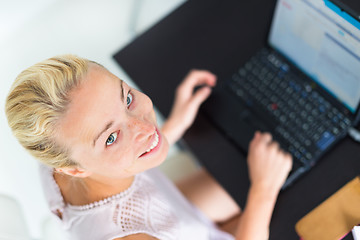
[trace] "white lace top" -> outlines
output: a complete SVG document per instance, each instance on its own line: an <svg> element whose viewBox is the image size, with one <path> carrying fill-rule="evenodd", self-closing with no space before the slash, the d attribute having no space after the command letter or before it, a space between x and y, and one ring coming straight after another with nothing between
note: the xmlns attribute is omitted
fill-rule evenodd
<svg viewBox="0 0 360 240"><path fill-rule="evenodd" d="M131 186L125 191L101 201L82 206L74 206L64 203L60 190L53 177L53 169L46 166L41 165L40 172L46 199L52 212L56 215L60 212L62 215L61 224L68 234L70 240L80 240L84 239L99 240L104 240L117 238L139 233L144 233L160 239L175 239L220 240L233 240L234 238L230 235L217 229L215 225L196 208L187 201L172 182L165 177L159 170L153 169L137 175Z"/></svg>

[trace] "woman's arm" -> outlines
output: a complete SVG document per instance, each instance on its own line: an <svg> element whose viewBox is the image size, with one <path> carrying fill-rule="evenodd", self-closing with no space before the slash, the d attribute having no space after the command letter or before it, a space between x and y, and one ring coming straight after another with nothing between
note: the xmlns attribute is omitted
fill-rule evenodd
<svg viewBox="0 0 360 240"><path fill-rule="evenodd" d="M239 221L238 226L236 233L236 239L243 240L255 240L259 239L263 240L268 239L269 235L269 226L271 217L276 200L276 196L270 194L268 195L260 189L250 188L249 192L246 206L241 216Z"/></svg>
<svg viewBox="0 0 360 240"><path fill-rule="evenodd" d="M287 177L292 165L292 159L290 154L284 152L279 148L279 144L272 141L271 135L267 133L263 134L256 132L254 138L250 143L248 159L249 171L250 180L251 184L246 205L238 224L236 235L236 239L243 240L264 240L269 238L269 225L278 194Z"/></svg>
<svg viewBox="0 0 360 240"><path fill-rule="evenodd" d="M280 149L278 144L272 141L271 135L267 133L263 134L257 132L250 144L248 158L249 172L251 184L245 209L242 211L242 215L238 224L236 238L243 240L249 239L254 240L268 238L268 231L272 213L279 192L291 168L292 163L291 156ZM215 86L216 82L216 76L207 71L193 70L187 76L177 89L174 105L168 119L163 125L162 130L171 145L180 139L186 130L190 127L194 120L200 106L208 97L211 92L211 87ZM205 85L205 86L195 91L195 87Z"/></svg>
<svg viewBox="0 0 360 240"><path fill-rule="evenodd" d="M149 235L140 233L141 234L135 234L131 235L121 238L116 238L112 240L156 240L158 239Z"/></svg>
<svg viewBox="0 0 360 240"><path fill-rule="evenodd" d="M181 84L177 87L175 99L172 110L167 120L162 127L162 131L167 138L170 145L173 144L180 139L186 130L190 127L194 120L200 106L203 102L207 99L211 92L211 87L215 86L216 82L216 76L211 73L207 71L199 70L192 70L185 78ZM202 86L201 88L195 91L196 86Z"/></svg>

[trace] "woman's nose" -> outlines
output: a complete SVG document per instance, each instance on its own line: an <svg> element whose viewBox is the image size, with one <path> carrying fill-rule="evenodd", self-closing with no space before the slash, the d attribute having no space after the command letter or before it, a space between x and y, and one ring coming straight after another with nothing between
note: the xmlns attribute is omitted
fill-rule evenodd
<svg viewBox="0 0 360 240"><path fill-rule="evenodd" d="M129 129L131 129L133 132L135 140L138 141L146 140L147 139L155 133L156 129L155 125L149 121L148 121L144 119L132 118L128 125Z"/></svg>

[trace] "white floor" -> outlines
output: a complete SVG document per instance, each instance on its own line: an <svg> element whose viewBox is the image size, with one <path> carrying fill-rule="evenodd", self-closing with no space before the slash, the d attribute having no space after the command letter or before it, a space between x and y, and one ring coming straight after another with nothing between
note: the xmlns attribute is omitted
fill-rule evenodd
<svg viewBox="0 0 360 240"><path fill-rule="evenodd" d="M97 61L102 64L119 77L134 85L118 65L112 60L112 55L132 40L135 35L145 30L186 0L53 0L0 0L0 107L0 150L1 154L0 181L0 193L16 199L25 217L25 223L32 239L45 239L44 234L52 231L50 227L43 227L50 225L47 221L49 214L41 190L37 174L37 163L20 146L10 132L3 109L8 91L15 77L25 68L39 61L58 54L71 53ZM174 147L171 151L168 164L161 168L175 179L185 172L194 170L194 163L190 156ZM0 206L0 220L13 217L4 213Z"/></svg>

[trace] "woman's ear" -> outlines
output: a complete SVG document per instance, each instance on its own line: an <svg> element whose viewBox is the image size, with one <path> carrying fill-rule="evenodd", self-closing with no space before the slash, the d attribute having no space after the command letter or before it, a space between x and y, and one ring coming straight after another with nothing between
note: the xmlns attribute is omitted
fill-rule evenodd
<svg viewBox="0 0 360 240"><path fill-rule="evenodd" d="M60 173L66 174L73 177L85 178L91 175L93 173L91 172L76 166L72 167L67 167L59 168L55 168L56 171Z"/></svg>

